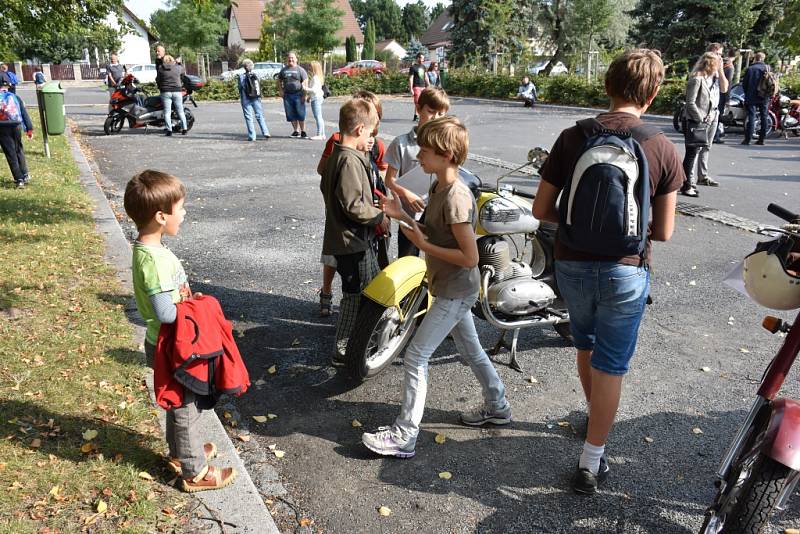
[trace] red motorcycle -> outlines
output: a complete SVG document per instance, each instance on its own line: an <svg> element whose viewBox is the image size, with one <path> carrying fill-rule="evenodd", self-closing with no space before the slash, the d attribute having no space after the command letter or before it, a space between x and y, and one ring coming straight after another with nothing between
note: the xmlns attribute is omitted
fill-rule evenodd
<svg viewBox="0 0 800 534"><path fill-rule="evenodd" d="M112 93L110 102L112 107L104 123L104 132L108 135L119 133L127 120L130 128L154 127L163 128L165 124L164 111L160 96L147 96L142 89L138 87L138 80L131 74L127 74ZM184 111L187 123L187 130L191 129L195 120L194 116L187 104L191 103L198 107L191 93L205 85L199 77L189 75L185 75L182 91L184 106ZM176 112L173 107L171 120L172 130L176 132L180 131L181 125Z"/></svg>
<svg viewBox="0 0 800 534"><path fill-rule="evenodd" d="M717 473L717 492L712 504L706 511L700 534L757 534L765 527L772 512L784 509L800 477L800 401L776 397L800 351L800 313L792 324L768 315L763 322L764 328L773 333L786 333L785 341L765 371L755 400L744 422L725 455ZM758 244L755 251L745 259L743 271L745 289L752 299L766 307L783 310L800 309L800 216L771 203L767 210L790 223L781 229L764 229L759 233L778 234L776 239Z"/></svg>
<svg viewBox="0 0 800 534"><path fill-rule="evenodd" d="M788 133L790 132L795 136L800 136L800 99L791 99L783 103L785 107L781 111L781 130L782 128L784 138L788 138Z"/></svg>

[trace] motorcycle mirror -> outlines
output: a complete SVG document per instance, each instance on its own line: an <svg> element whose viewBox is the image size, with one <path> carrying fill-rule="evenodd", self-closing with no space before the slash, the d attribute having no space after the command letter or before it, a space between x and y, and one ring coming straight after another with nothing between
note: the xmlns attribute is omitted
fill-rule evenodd
<svg viewBox="0 0 800 534"><path fill-rule="evenodd" d="M541 167L549 156L549 152L545 149L541 147L535 147L528 152L528 162L537 168Z"/></svg>

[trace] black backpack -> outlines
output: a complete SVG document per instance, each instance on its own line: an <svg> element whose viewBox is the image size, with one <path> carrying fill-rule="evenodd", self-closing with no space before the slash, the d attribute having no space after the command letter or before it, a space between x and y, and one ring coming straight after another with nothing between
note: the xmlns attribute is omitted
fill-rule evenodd
<svg viewBox="0 0 800 534"><path fill-rule="evenodd" d="M635 255L644 256L647 240L650 212L650 182L647 158L641 146L644 140L662 133L658 128L643 125L624 130L610 130L594 118L576 122L586 139L566 183L559 204L559 240L571 249L596 255L617 257Z"/></svg>
<svg viewBox="0 0 800 534"><path fill-rule="evenodd" d="M260 82L256 74L251 72L243 74L244 78L244 92L246 97L253 98L257 98L261 96Z"/></svg>

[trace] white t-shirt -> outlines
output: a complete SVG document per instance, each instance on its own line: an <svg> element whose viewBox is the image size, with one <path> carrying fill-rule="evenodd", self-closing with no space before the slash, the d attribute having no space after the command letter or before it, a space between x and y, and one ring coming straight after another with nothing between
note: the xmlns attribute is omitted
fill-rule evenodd
<svg viewBox="0 0 800 534"><path fill-rule="evenodd" d="M322 89L323 80L320 76L314 75L310 77L307 93L313 100L323 99L324 97Z"/></svg>

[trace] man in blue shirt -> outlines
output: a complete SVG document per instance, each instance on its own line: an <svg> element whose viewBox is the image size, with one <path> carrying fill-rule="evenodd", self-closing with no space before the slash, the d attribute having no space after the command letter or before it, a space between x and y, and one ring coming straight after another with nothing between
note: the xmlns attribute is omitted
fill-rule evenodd
<svg viewBox="0 0 800 534"><path fill-rule="evenodd" d="M744 75L742 83L745 94L745 102L748 116L744 139L741 144L745 145L749 145L754 133L754 123L757 110L760 117L760 126L759 137L755 144L763 146L768 122L768 97L759 94L758 87L761 80L768 70L768 66L764 63L765 55L763 52L756 52L753 64L749 66Z"/></svg>

